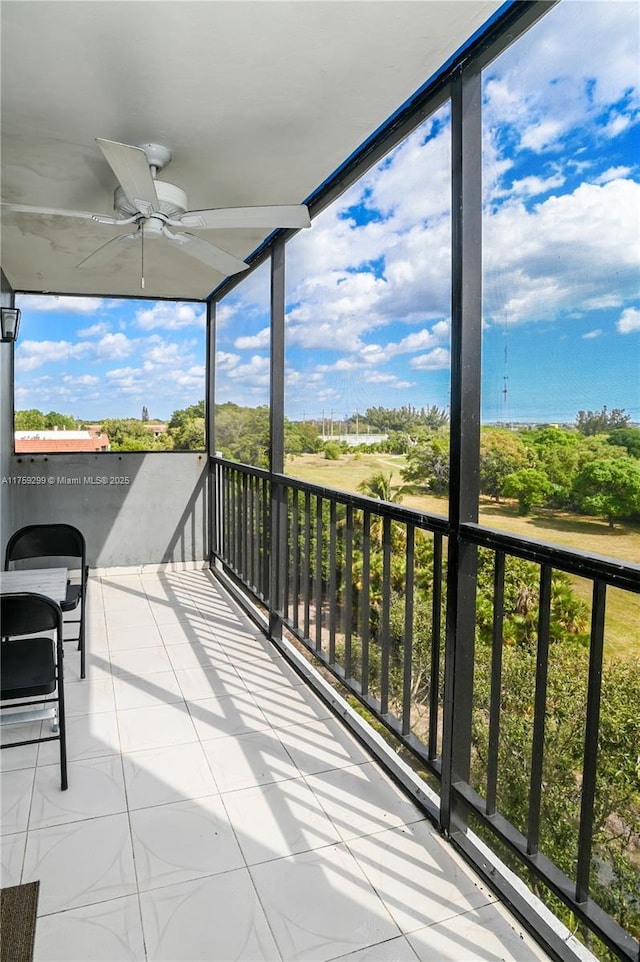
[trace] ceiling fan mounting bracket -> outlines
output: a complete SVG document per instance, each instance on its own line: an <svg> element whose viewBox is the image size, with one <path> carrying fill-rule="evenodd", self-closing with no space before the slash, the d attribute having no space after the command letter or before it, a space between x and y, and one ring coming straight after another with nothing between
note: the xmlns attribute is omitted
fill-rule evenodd
<svg viewBox="0 0 640 962"><path fill-rule="evenodd" d="M157 172L161 170L171 161L172 155L170 149L162 145L150 143L138 145L144 152L149 166Z"/></svg>

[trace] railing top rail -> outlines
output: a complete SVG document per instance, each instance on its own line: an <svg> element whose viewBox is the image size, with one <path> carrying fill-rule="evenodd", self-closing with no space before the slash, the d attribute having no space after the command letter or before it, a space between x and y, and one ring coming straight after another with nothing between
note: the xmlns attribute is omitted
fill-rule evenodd
<svg viewBox="0 0 640 962"><path fill-rule="evenodd" d="M359 510L366 510L374 514L437 533L448 535L450 531L450 525L445 517L427 514L389 502L350 492L327 487L286 475L274 473L218 457L213 456L209 459L214 463L244 472L257 477L262 477L296 490L307 492L319 497L345 505L350 505Z"/></svg>
<svg viewBox="0 0 640 962"><path fill-rule="evenodd" d="M507 553L540 564L549 564L553 568L635 592L640 594L640 565L559 546L529 538L525 539L480 524L466 523L460 527L460 535L463 540L480 546Z"/></svg>

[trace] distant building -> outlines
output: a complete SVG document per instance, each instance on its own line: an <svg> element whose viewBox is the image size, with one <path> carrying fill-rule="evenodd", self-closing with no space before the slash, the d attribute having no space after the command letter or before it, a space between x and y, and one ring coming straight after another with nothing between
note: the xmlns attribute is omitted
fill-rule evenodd
<svg viewBox="0 0 640 962"><path fill-rule="evenodd" d="M110 444L108 436L97 427L91 427L87 430L49 430L15 431L15 454L28 453L39 453L86 452L96 453L110 451Z"/></svg>
<svg viewBox="0 0 640 962"><path fill-rule="evenodd" d="M163 423L157 423L145 422L143 426L146 430L152 432L155 438L167 432L167 424Z"/></svg>

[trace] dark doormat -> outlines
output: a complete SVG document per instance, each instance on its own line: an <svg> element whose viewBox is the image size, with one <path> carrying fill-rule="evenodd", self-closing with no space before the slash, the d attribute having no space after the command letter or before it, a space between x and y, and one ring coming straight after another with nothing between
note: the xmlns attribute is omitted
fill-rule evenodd
<svg viewBox="0 0 640 962"><path fill-rule="evenodd" d="M32 962L33 956L39 885L39 881L0 889L1 910L0 915L1 930L0 943L0 952L1 962Z"/></svg>

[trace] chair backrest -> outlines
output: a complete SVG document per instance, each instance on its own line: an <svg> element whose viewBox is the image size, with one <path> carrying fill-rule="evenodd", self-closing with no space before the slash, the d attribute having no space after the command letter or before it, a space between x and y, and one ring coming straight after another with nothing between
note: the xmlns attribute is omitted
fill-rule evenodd
<svg viewBox="0 0 640 962"><path fill-rule="evenodd" d="M62 523L35 524L24 527L15 532L10 538L7 545L5 555L5 571L11 562L29 559L49 557L75 557L80 558L83 571L86 564L86 548L84 536L78 529L70 525Z"/></svg>
<svg viewBox="0 0 640 962"><path fill-rule="evenodd" d="M0 633L2 637L31 634L42 631L56 630L61 638L62 626L62 612L60 607L55 601L48 597L37 593L28 592L0 593Z"/></svg>

